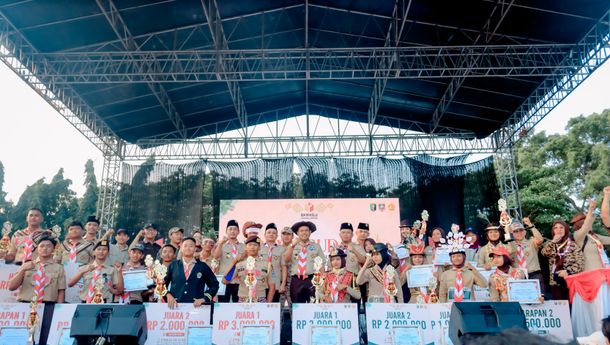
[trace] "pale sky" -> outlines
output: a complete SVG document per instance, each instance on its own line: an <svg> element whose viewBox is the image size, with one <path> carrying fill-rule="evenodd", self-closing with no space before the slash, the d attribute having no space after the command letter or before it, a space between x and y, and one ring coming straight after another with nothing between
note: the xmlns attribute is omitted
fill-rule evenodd
<svg viewBox="0 0 610 345"><path fill-rule="evenodd" d="M5 168L5 180L4 189L8 194L8 199L16 203L24 189L42 177L49 181L61 167L65 168L64 176L73 180L72 188L81 196L84 191L84 164L89 157L94 160L99 184L103 161L102 155L93 145L6 66L0 62L0 160ZM534 130L539 131L544 130L548 133L564 133L568 119L582 114L586 115L596 112L600 112L610 107L610 62L606 62L578 88L551 112Z"/></svg>

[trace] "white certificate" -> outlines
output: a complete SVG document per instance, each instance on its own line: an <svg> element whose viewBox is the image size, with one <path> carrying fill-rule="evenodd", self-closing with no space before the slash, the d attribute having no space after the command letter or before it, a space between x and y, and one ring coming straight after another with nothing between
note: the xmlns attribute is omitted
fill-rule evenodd
<svg viewBox="0 0 610 345"><path fill-rule="evenodd" d="M272 325L245 325L242 327L241 338L241 345L271 345L272 341Z"/></svg>
<svg viewBox="0 0 610 345"><path fill-rule="evenodd" d="M421 345L423 342L422 334L418 326L394 326L392 329L392 345Z"/></svg>
<svg viewBox="0 0 610 345"><path fill-rule="evenodd" d="M440 247L439 247L437 248L436 248L434 257L433 264L438 266L451 265L451 261L448 249Z"/></svg>
<svg viewBox="0 0 610 345"><path fill-rule="evenodd" d="M341 345L341 341L340 332L338 326L312 326L311 328L310 345Z"/></svg>
<svg viewBox="0 0 610 345"><path fill-rule="evenodd" d="M223 275L216 275L219 285L219 287L218 291L216 295L219 296L224 296L226 291L226 285L222 283Z"/></svg>
<svg viewBox="0 0 610 345"><path fill-rule="evenodd" d="M519 302L525 304L537 304L542 303L540 300L541 294L539 282L537 279L531 279L513 280L509 279L507 282L508 296L508 300L512 302Z"/></svg>
<svg viewBox="0 0 610 345"><path fill-rule="evenodd" d="M407 280L409 288L420 287L426 287L430 286L430 280L433 275L434 265L418 265L416 266L412 266L407 272Z"/></svg>
<svg viewBox="0 0 610 345"><path fill-rule="evenodd" d="M128 271L123 271L123 277L124 289L126 292L139 291L143 291L148 290L146 275L146 270L132 270Z"/></svg>
<svg viewBox="0 0 610 345"><path fill-rule="evenodd" d="M2 327L0 330L0 344L28 344L29 332L28 328L24 327Z"/></svg>
<svg viewBox="0 0 610 345"><path fill-rule="evenodd" d="M212 345L212 326L189 326L187 329L187 345Z"/></svg>
<svg viewBox="0 0 610 345"><path fill-rule="evenodd" d="M409 253L407 249L404 244L398 244L394 245L395 252L397 256L398 259L404 259L409 257Z"/></svg>

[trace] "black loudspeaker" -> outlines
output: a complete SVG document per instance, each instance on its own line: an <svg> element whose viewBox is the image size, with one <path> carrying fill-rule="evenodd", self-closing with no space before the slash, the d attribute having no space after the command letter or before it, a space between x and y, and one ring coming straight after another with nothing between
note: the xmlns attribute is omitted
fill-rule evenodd
<svg viewBox="0 0 610 345"><path fill-rule="evenodd" d="M461 338L466 335L473 336L480 336L499 333L508 328L521 328L527 330L525 315L518 302L454 302L451 310L449 328L448 330L450 338L454 345L462 344Z"/></svg>
<svg viewBox="0 0 610 345"><path fill-rule="evenodd" d="M72 319L70 336L75 338L77 345L83 345L94 344L101 336L108 340L105 344L136 344L143 345L147 338L147 319L145 309L143 305L120 305L104 304L100 305L92 304L83 304L77 306L76 310Z"/></svg>

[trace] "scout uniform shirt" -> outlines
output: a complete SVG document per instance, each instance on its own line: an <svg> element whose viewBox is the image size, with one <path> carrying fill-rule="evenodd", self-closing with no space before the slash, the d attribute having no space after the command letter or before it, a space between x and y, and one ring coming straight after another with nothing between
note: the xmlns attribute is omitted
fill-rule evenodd
<svg viewBox="0 0 610 345"><path fill-rule="evenodd" d="M359 271L361 267L360 263L358 262L358 258L352 251L356 251L363 256L367 255L364 249L361 245L355 243L351 243L347 245L340 243L339 248L344 250L347 255L346 260L346 267L345 265L346 270L356 275Z"/></svg>
<svg viewBox="0 0 610 345"><path fill-rule="evenodd" d="M63 266L54 262L47 262L43 264L44 268L44 274L46 277L46 284L45 284L43 300L45 302L57 302L59 290L66 290L66 278ZM17 300L23 302L30 302L34 294L34 288L35 282L33 276L38 272L39 266L37 261L33 268L25 272L23 282L18 293Z"/></svg>
<svg viewBox="0 0 610 345"><path fill-rule="evenodd" d="M257 282L255 288L255 294L254 301L262 298L266 298L266 290L268 287L268 264L267 260L263 260L260 256L255 259L255 269ZM236 269L234 277L239 283L238 297L243 298L248 298L248 291L249 289L245 282L247 274L246 271L246 259L236 264Z"/></svg>
<svg viewBox="0 0 610 345"><path fill-rule="evenodd" d="M291 266L290 271L290 276L297 276L302 274L299 270L299 263L300 259L306 260L305 271L304 269L303 275L306 276L310 275L314 273L314 261L317 256L321 257L323 261L323 265L321 271L325 270L324 269L324 265L326 262L326 257L324 253L319 244L310 241L304 246L305 251L303 251L303 246L301 242L297 243L294 248L293 253L293 257Z"/></svg>
<svg viewBox="0 0 610 345"><path fill-rule="evenodd" d="M80 266L85 265L89 263L93 257L93 245L90 241L79 240L74 248L75 255L75 262ZM56 262L62 264L62 265L70 262L70 255L72 252L73 245L66 240L59 245L54 257Z"/></svg>
<svg viewBox="0 0 610 345"><path fill-rule="evenodd" d="M489 241L485 246L481 247L478 254L477 263L477 267L482 267L487 264L488 265L493 266L492 262L494 258L489 256L489 255L495 247L504 247L505 247L514 259L514 250L511 245L507 245L501 242L500 242L495 246Z"/></svg>
<svg viewBox="0 0 610 345"><path fill-rule="evenodd" d="M30 234L27 233L25 229L14 232L9 245L8 253L15 255L14 263L22 263L23 261L24 250L26 239L29 237L33 240L33 247L38 239L43 235L50 232L47 230L38 230L34 231ZM33 251L32 256L32 260L35 260L37 256L37 252Z"/></svg>
<svg viewBox="0 0 610 345"><path fill-rule="evenodd" d="M584 239L579 245L584 245L583 250L582 248L584 259L584 268L583 272L588 271L600 269L605 267L602 257L604 261L609 259L602 246L610 244L610 237L608 236L596 235L595 237L589 234L587 234L585 238L587 243L584 243ZM602 254L598 249L598 242L601 246Z"/></svg>
<svg viewBox="0 0 610 345"><path fill-rule="evenodd" d="M491 275L489 279L489 286L490 302L508 302L507 280L512 279L526 279L524 271L520 268L510 267L508 272L506 274L498 269L493 273Z"/></svg>
<svg viewBox="0 0 610 345"><path fill-rule="evenodd" d="M98 279L103 279L104 282L102 292L104 300L104 303L111 303L113 300L113 294L109 290L109 286L115 287L118 281L118 271L112 266L102 265L99 274ZM80 293L81 301L86 301L88 292L95 270L86 273L83 276L84 283L82 291Z"/></svg>
<svg viewBox="0 0 610 345"><path fill-rule="evenodd" d="M361 294L359 290L352 287L354 274L344 268L338 270L334 269L325 275L324 286L324 292L326 296L330 297L330 303L351 303L351 297L357 300L361 300ZM335 291L339 284L343 284L348 285L346 289L339 291Z"/></svg>
<svg viewBox="0 0 610 345"><path fill-rule="evenodd" d="M206 258L202 260L200 257L200 261L207 264L211 270L212 270L215 274L218 269L218 260L214 259L213 255L209 254L211 255ZM213 266L214 260L216 264L216 266L214 269Z"/></svg>
<svg viewBox="0 0 610 345"><path fill-rule="evenodd" d="M126 264L129 260L129 247L126 243L123 248L120 248L118 244L111 244L109 248L109 253L105 262L106 265L113 266L115 262L119 262L122 264Z"/></svg>
<svg viewBox="0 0 610 345"><path fill-rule="evenodd" d="M377 265L368 268L361 274L357 278L356 284L361 285L368 283L368 302L378 302L379 298L383 302L385 286L384 285L384 271ZM398 270L394 276L394 281L397 291L396 298L398 303L404 303L400 279ZM390 302L394 304L394 301Z"/></svg>
<svg viewBox="0 0 610 345"><path fill-rule="evenodd" d="M276 244L270 245L266 243L261 245L261 249L259 257L264 261L271 264L271 268L269 272L269 277L268 279L270 284L275 284L276 290L280 287L282 279L282 267L285 266L285 262L284 258L285 248Z"/></svg>
<svg viewBox="0 0 610 345"><path fill-rule="evenodd" d="M513 265L515 267L520 267L518 261L518 249L519 245L521 246L525 259L528 274L529 273L537 272L541 270L538 258L538 252L540 249L536 244L534 240L530 239L524 239L518 243L515 241L508 243L509 251L512 255L514 260Z"/></svg>
<svg viewBox="0 0 610 345"><path fill-rule="evenodd" d="M475 300L474 296L473 285L475 284L481 287L487 287L487 280L476 270L473 271L463 267L462 269L463 290L464 294L464 300ZM442 273L441 275L439 287L439 303L445 303L449 300L454 300L449 298L449 293L451 289L451 298L453 295L453 291L455 288L456 272L456 268L452 266L452 268Z"/></svg>
<svg viewBox="0 0 610 345"><path fill-rule="evenodd" d="M245 250L245 244L237 242L236 244L232 244L229 242L225 242L222 247L222 252L220 258L218 258L219 264L218 274L222 274L224 276L228 273L232 266L233 261L235 257L239 257ZM228 283L233 284L238 284L238 281L234 275L232 280Z"/></svg>

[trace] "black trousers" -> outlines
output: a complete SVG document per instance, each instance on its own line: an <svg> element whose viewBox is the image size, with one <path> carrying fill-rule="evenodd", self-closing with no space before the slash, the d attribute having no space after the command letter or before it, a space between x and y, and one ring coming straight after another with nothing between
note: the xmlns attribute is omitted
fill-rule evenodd
<svg viewBox="0 0 610 345"><path fill-rule="evenodd" d="M278 303L280 300L280 294L277 289L276 290L271 300L266 301L269 303ZM266 289L266 296L268 295L269 291L269 289Z"/></svg>
<svg viewBox="0 0 610 345"><path fill-rule="evenodd" d="M238 302L238 294L239 284L229 284L227 285L226 286L226 291L224 296L218 296L218 301L222 303L234 302Z"/></svg>
<svg viewBox="0 0 610 345"><path fill-rule="evenodd" d="M299 276L295 275L291 277L290 290L290 294L292 303L311 303L311 298L315 296L315 289L311 281L313 275L305 276L303 280Z"/></svg>

